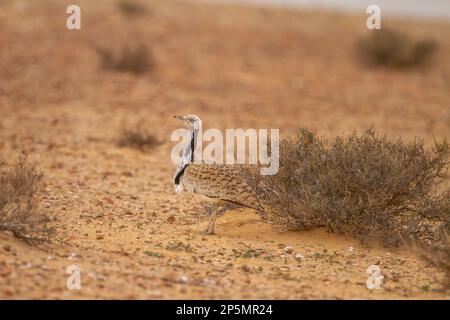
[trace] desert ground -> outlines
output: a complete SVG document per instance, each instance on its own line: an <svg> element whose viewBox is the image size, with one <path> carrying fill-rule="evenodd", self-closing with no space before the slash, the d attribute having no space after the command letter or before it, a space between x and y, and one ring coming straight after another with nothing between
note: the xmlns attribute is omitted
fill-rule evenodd
<svg viewBox="0 0 450 320"><path fill-rule="evenodd" d="M174 144L169 137L181 124L172 117L176 114L198 114L205 128L279 128L283 135L293 134L302 126L331 137L372 126L391 137L423 138L427 143L450 136L450 22L425 20L385 19L382 23L414 37L434 38L439 47L427 66L408 70L395 70L366 66L355 52L355 40L368 33L365 12L350 14L185 1L142 1L142 12L126 14L119 9L116 1L78 1L82 12L82 30L65 29L67 1L26 1L2 0L0 6L0 160L9 164L23 151L44 172L43 186L37 196L38 210L50 215L55 232L49 243L29 244L4 231L0 231L0 299L449 299L450 295L441 289L442 273L421 260L407 247L387 248L377 244L362 244L357 240L322 229L282 232L265 223L251 209L228 212L217 220L216 235L208 236L201 233L209 218L203 212L203 196L174 193L172 178L176 166L169 157ZM102 69L97 47L112 50L139 44L149 46L152 54L152 70L140 75ZM119 147L116 142L124 126L142 123L163 143L147 150ZM368 290L366 269L371 265L378 265L384 278L381 289ZM70 265L81 266L81 289L66 289L67 269Z"/></svg>

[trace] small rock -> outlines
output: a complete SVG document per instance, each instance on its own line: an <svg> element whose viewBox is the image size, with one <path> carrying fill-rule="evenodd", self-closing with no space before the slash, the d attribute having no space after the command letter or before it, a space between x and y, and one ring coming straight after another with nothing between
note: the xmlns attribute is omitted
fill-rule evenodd
<svg viewBox="0 0 450 320"><path fill-rule="evenodd" d="M295 253L294 259L297 261L302 261L304 258L304 256L298 253L296 255Z"/></svg>
<svg viewBox="0 0 450 320"><path fill-rule="evenodd" d="M294 253L294 248L291 246L286 246L284 249L284 251L285 253L290 254Z"/></svg>
<svg viewBox="0 0 450 320"><path fill-rule="evenodd" d="M78 258L77 257L76 253L73 252L71 253L70 254L67 258L71 260Z"/></svg>
<svg viewBox="0 0 450 320"><path fill-rule="evenodd" d="M245 265L244 264L241 268L242 270L246 272L250 272L251 270L251 268L249 266Z"/></svg>
<svg viewBox="0 0 450 320"><path fill-rule="evenodd" d="M146 293L145 294L152 297L162 297L163 294L162 291L158 290L148 290L144 292Z"/></svg>
<svg viewBox="0 0 450 320"><path fill-rule="evenodd" d="M32 265L30 262L26 262L28 263L19 266L19 269L29 269L33 266Z"/></svg>

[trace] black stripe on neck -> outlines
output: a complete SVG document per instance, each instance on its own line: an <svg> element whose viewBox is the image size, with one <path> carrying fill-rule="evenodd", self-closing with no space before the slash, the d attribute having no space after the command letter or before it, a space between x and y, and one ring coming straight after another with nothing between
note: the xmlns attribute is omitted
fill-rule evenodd
<svg viewBox="0 0 450 320"><path fill-rule="evenodd" d="M182 177L184 174L185 170L188 165L187 163L177 174L174 178L174 183L175 185L179 185Z"/></svg>
<svg viewBox="0 0 450 320"><path fill-rule="evenodd" d="M191 156L190 160L192 164L194 161L195 144L195 134L193 130L192 135L192 137L190 145L191 149Z"/></svg>
<svg viewBox="0 0 450 320"><path fill-rule="evenodd" d="M185 164L183 167L177 174L174 178L174 183L175 185L179 185L182 177L184 174L186 167L190 164L188 163L189 164ZM192 163L194 162L194 157L195 145L194 141L195 137L195 134L193 130L192 137L190 144L191 152L190 159L190 163Z"/></svg>

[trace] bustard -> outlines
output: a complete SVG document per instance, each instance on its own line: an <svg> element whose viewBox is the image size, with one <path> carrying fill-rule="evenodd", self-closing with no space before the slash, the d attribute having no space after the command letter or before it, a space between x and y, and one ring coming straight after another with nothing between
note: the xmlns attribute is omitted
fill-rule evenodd
<svg viewBox="0 0 450 320"><path fill-rule="evenodd" d="M195 115L187 115L183 116L174 116L178 119L183 120L190 133L190 141L184 146L182 158L174 177L173 182L176 192L180 192L185 191L203 195L210 198L214 198L225 202L255 209L261 212L262 208L254 191L246 182L242 175L242 173L237 165L194 163L195 148L201 121L199 117ZM215 222L219 210L213 210L208 226L204 232L206 234L214 234Z"/></svg>

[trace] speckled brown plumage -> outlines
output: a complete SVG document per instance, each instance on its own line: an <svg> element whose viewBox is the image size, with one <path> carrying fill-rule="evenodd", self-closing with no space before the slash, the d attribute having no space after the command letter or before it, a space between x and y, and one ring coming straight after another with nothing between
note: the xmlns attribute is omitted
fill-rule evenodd
<svg viewBox="0 0 450 320"><path fill-rule="evenodd" d="M256 195L251 187L245 181L240 170L238 165L204 164L191 164L186 167L184 174L181 180L181 184L186 191L204 195L208 197L232 202L258 210L261 210L261 206Z"/></svg>

